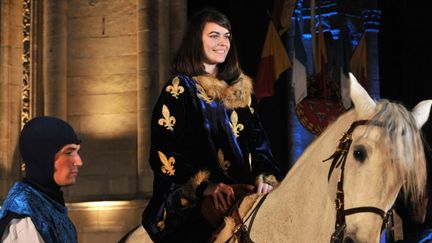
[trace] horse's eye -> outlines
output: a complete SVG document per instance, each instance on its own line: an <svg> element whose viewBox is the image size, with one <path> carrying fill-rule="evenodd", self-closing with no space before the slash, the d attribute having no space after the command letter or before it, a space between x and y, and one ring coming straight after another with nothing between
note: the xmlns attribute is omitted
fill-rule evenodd
<svg viewBox="0 0 432 243"><path fill-rule="evenodd" d="M365 147L361 145L354 147L353 155L356 160L360 162L364 162L366 160L367 156L367 152Z"/></svg>

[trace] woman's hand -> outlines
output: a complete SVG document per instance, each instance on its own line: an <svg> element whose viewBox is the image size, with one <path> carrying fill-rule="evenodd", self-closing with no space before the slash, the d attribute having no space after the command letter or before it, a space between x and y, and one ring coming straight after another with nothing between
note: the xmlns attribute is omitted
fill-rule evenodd
<svg viewBox="0 0 432 243"><path fill-rule="evenodd" d="M258 193L262 193L264 194L269 192L273 190L273 187L270 185L264 182L257 182L256 185L256 192Z"/></svg>
<svg viewBox="0 0 432 243"><path fill-rule="evenodd" d="M232 187L223 183L216 183L214 184L209 184L206 188L203 193L203 196L211 196L213 200L214 205L217 210L221 210L224 211L228 210L232 203L234 199L234 191Z"/></svg>

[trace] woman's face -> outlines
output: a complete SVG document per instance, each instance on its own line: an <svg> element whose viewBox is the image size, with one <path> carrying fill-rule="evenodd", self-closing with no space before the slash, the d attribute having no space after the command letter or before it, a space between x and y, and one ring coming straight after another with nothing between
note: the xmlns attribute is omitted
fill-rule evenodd
<svg viewBox="0 0 432 243"><path fill-rule="evenodd" d="M210 22L206 23L202 32L202 38L204 54L205 59L204 60L204 64L211 65L215 65L224 62L230 48L230 34L229 30L215 23Z"/></svg>

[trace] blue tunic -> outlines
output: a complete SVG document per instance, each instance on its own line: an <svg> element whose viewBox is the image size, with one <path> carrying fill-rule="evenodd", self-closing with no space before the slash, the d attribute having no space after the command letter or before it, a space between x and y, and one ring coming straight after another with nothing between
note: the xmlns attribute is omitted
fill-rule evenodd
<svg viewBox="0 0 432 243"><path fill-rule="evenodd" d="M36 190L31 186L21 182L17 182L10 190L7 197L0 210L0 219L4 218L8 211L18 214L30 217L36 228L46 243L47 242L66 242L70 243L77 242L77 236L75 228L73 224L70 220L67 214L67 208L53 200L44 194Z"/></svg>

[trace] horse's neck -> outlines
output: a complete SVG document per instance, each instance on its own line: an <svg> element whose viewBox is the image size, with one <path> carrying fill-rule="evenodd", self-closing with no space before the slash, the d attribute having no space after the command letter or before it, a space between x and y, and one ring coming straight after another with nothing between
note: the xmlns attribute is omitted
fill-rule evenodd
<svg viewBox="0 0 432 243"><path fill-rule="evenodd" d="M329 184L327 177L331 161L324 162L322 161L332 155L336 148L338 140L343 132L350 125L346 125L350 119L348 117L338 122L338 126L334 126L326 131L319 137L307 148L282 182L268 197L260 210L256 221L253 226L255 230L260 229L267 229L265 233L251 231L253 241L260 242L295 242L318 242L315 240L327 240L334 230L335 212L333 200L329 193Z"/></svg>

